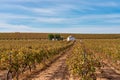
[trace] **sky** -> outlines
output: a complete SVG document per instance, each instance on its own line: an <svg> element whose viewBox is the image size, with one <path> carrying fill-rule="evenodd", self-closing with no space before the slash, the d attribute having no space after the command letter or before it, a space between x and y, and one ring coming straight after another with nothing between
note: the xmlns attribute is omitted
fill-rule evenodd
<svg viewBox="0 0 120 80"><path fill-rule="evenodd" d="M120 0L0 0L0 32L42 32L47 33L51 32L58 33L120 33Z"/></svg>

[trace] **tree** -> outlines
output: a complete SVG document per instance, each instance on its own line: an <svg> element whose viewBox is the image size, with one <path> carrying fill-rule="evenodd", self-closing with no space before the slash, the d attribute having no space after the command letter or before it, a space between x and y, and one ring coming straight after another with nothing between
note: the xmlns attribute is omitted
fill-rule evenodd
<svg viewBox="0 0 120 80"><path fill-rule="evenodd" d="M55 39L60 40L61 37L60 34L55 34L54 37Z"/></svg>
<svg viewBox="0 0 120 80"><path fill-rule="evenodd" d="M55 37L54 36L53 34L49 34L48 37L49 40L51 40Z"/></svg>
<svg viewBox="0 0 120 80"><path fill-rule="evenodd" d="M63 39L60 34L49 34L48 37L49 40L53 40L51 39L58 40L63 40Z"/></svg>

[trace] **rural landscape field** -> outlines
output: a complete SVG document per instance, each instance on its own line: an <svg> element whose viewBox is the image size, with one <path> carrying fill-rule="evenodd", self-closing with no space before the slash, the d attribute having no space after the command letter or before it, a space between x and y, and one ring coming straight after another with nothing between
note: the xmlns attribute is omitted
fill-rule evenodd
<svg viewBox="0 0 120 80"><path fill-rule="evenodd" d="M120 80L120 34L103 34L99 35L102 37L96 37L100 34L89 35L91 34L72 34L78 38L76 40L68 41L66 35L73 35L71 34L53 34L45 33L47 34L35 33L0 33L0 79L3 80L54 80ZM54 35L54 38L58 39L57 35L64 37L62 40L54 40L50 39L50 35Z"/></svg>
<svg viewBox="0 0 120 80"><path fill-rule="evenodd" d="M0 0L0 80L120 80L120 0Z"/></svg>

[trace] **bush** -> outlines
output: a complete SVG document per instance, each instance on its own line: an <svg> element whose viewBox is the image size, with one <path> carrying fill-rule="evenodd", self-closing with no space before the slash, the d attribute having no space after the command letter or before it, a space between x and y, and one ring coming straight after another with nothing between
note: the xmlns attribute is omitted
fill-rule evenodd
<svg viewBox="0 0 120 80"><path fill-rule="evenodd" d="M63 40L63 38L59 35L61 34L49 34L48 37L49 40L53 40L51 39L58 40Z"/></svg>
<svg viewBox="0 0 120 80"><path fill-rule="evenodd" d="M51 40L55 37L54 36L53 34L49 34L48 37L49 40Z"/></svg>

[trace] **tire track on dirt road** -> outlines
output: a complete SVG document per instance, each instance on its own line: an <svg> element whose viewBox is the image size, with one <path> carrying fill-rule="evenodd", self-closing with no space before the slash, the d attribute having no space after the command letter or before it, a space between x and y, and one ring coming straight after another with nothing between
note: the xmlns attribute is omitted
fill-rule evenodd
<svg viewBox="0 0 120 80"><path fill-rule="evenodd" d="M70 80L69 77L68 69L67 68L66 64L66 60L69 55L70 51L71 53L72 48L72 47L67 51L59 58L46 69L45 70L41 72L36 75L33 75L33 77L27 79L32 80Z"/></svg>

